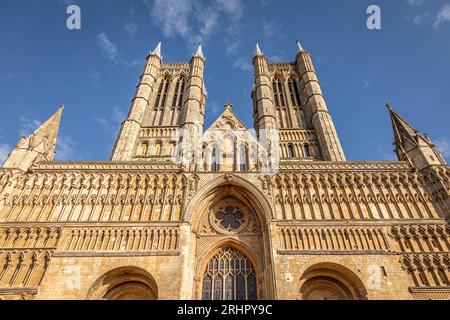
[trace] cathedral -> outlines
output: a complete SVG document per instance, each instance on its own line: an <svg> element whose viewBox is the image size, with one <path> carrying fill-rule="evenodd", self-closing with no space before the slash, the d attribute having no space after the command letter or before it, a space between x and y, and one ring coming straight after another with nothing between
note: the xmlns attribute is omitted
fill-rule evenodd
<svg viewBox="0 0 450 320"><path fill-rule="evenodd" d="M226 103L223 112L209 128L204 128L207 94L204 78L206 60L200 45L187 63L163 62L160 43L148 56L127 116L122 123L109 161L53 161L63 106L28 137L21 138L0 169L0 299L70 300L278 300L450 300L450 168L432 141L417 130L388 105L398 161L347 161L318 80L310 53L297 43L295 56L291 62L270 62L257 43L253 58L254 80L252 99L253 129L247 128L235 114L231 103Z"/></svg>

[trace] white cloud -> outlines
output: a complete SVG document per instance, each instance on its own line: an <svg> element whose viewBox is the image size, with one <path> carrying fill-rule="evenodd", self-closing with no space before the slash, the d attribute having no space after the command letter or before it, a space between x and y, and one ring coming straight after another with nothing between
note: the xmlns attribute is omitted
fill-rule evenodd
<svg viewBox="0 0 450 320"><path fill-rule="evenodd" d="M226 52L228 57L230 57L236 55L239 51L239 49L241 44L240 40L236 40L236 41L228 43L228 44L226 47Z"/></svg>
<svg viewBox="0 0 450 320"><path fill-rule="evenodd" d="M97 43L105 54L106 54L111 61L115 63L117 62L118 54L118 49L116 45L109 40L108 36L104 33L100 33L97 37Z"/></svg>
<svg viewBox="0 0 450 320"><path fill-rule="evenodd" d="M113 135L117 133L119 128L120 124L125 120L126 116L118 107L114 107L110 116L106 118L98 118L97 121L99 124L103 132L109 135Z"/></svg>
<svg viewBox="0 0 450 320"><path fill-rule="evenodd" d="M34 119L30 119L25 117L20 117L19 120L19 135L25 137L29 136L30 135L38 128L43 124L39 121Z"/></svg>
<svg viewBox="0 0 450 320"><path fill-rule="evenodd" d="M55 160L74 160L75 158L75 151L76 143L71 137L62 135L58 137L56 151ZM81 157L77 157L78 160Z"/></svg>
<svg viewBox="0 0 450 320"><path fill-rule="evenodd" d="M417 15L412 19L413 23L419 26L421 26L423 25L429 20L430 16L429 12L425 12L425 13Z"/></svg>
<svg viewBox="0 0 450 320"><path fill-rule="evenodd" d="M133 37L139 29L137 24L134 19L135 17L135 10L136 9L132 8L128 11L128 17L125 24L125 29L127 33L128 33L130 37Z"/></svg>
<svg viewBox="0 0 450 320"><path fill-rule="evenodd" d="M116 44L111 41L108 36L104 33L100 33L97 37L97 43L103 52L111 61L114 64L120 63L122 65L128 67L134 67L138 65L142 65L143 63L142 61L137 59L129 61L130 60L125 59L119 50Z"/></svg>
<svg viewBox="0 0 450 320"><path fill-rule="evenodd" d="M272 2L272 0L260 0L261 5L265 7L270 5Z"/></svg>
<svg viewBox="0 0 450 320"><path fill-rule="evenodd" d="M263 28L263 33L266 38L271 38L275 36L279 37L281 33L282 29L282 23L277 23L273 21L269 21L263 20L262 26Z"/></svg>
<svg viewBox="0 0 450 320"><path fill-rule="evenodd" d="M448 159L450 159L450 139L448 138L439 138L441 139L436 139L435 142L436 147L438 148L443 156L444 157Z"/></svg>
<svg viewBox="0 0 450 320"><path fill-rule="evenodd" d="M226 30L228 35L236 34L240 28L240 21L243 16L244 5L242 0L215 0L207 2L192 0L144 0L150 10L150 14L155 25L161 29L165 37L172 37L179 36L185 40L189 46L195 46L199 41L203 43L218 30ZM219 28L219 26L224 26L224 28Z"/></svg>
<svg viewBox="0 0 450 320"><path fill-rule="evenodd" d="M3 164L11 151L11 146L6 144L0 144L0 167Z"/></svg>
<svg viewBox="0 0 450 320"><path fill-rule="evenodd" d="M101 84L101 77L100 73L96 70L94 70L86 75L92 81L93 85L93 89L97 89Z"/></svg>
<svg viewBox="0 0 450 320"><path fill-rule="evenodd" d="M449 22L450 20L450 4L447 4L441 8L438 13L435 19L433 26L433 28L437 30L442 23Z"/></svg>
<svg viewBox="0 0 450 320"><path fill-rule="evenodd" d="M251 70L252 67L248 60L250 59L243 58L239 58L235 60L232 67L240 69L244 71L248 71Z"/></svg>

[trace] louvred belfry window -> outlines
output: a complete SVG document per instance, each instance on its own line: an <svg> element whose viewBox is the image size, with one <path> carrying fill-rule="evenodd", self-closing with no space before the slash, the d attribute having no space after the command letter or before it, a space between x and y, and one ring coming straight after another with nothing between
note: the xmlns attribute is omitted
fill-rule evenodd
<svg viewBox="0 0 450 320"><path fill-rule="evenodd" d="M281 82L278 78L275 78L273 81L273 91L275 103L276 106L285 106L285 102L283 90L283 86Z"/></svg>
<svg viewBox="0 0 450 320"><path fill-rule="evenodd" d="M208 264L203 278L202 299L205 300L257 300L257 290L256 275L251 262L242 252L234 248L227 247L222 249L214 255Z"/></svg>
<svg viewBox="0 0 450 320"><path fill-rule="evenodd" d="M293 106L300 106L301 104L301 102L298 88L296 80L291 78L290 80L289 78L288 84L289 92L291 100Z"/></svg>
<svg viewBox="0 0 450 320"><path fill-rule="evenodd" d="M173 99L172 106L175 107L181 107L183 98L184 89L185 85L185 81L183 77L181 77L176 83Z"/></svg>
<svg viewBox="0 0 450 320"><path fill-rule="evenodd" d="M165 77L161 82L159 87L157 97L155 103L155 108L159 108L159 107L163 108L165 106L168 93L170 79L167 77Z"/></svg>

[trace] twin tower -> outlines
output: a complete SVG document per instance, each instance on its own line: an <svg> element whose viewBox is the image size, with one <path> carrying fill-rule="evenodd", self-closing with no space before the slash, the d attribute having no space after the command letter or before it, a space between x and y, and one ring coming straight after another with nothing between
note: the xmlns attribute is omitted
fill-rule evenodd
<svg viewBox="0 0 450 320"><path fill-rule="evenodd" d="M182 144L187 135L203 134L207 92L204 82L205 58L200 44L189 63L166 63L161 58L161 43L148 55L127 119L123 122L111 157L111 161L138 161L167 159ZM278 144L280 159L304 160L345 161L345 156L319 84L310 54L297 41L297 54L294 63L269 63L257 43L253 59L254 73L254 86L252 91L254 126L257 136L268 130L277 130L279 134ZM173 139L173 133L181 128L185 134L177 139Z"/></svg>
<svg viewBox="0 0 450 320"><path fill-rule="evenodd" d="M346 161L337 133L329 112L309 53L297 41L297 54L294 62L280 63L269 63L257 43L253 59L254 73L254 84L252 92L254 125L255 131L251 133L232 111L230 103L226 106L225 111L205 133L204 128L205 109L207 94L204 80L205 58L200 45L188 63L164 63L161 54L161 43L149 54L127 117L121 127L111 157L111 161L122 162L169 162L182 155L184 169L204 171L263 171L262 158L274 159L274 153L280 164L293 164L306 161L324 161L339 162ZM445 160L430 139L418 131L388 106L391 117L398 160L408 162L417 169L421 170L430 166L446 165ZM3 167L26 171L39 161L53 161L58 130L63 108L61 108L29 137L23 137L9 155ZM276 139L261 149L257 143L248 143L249 140L264 141L271 132L275 132ZM251 137L243 142L238 140L247 135ZM222 130L221 134L213 134L212 130ZM258 152L264 148L265 156ZM235 131L230 138L229 131Z"/></svg>

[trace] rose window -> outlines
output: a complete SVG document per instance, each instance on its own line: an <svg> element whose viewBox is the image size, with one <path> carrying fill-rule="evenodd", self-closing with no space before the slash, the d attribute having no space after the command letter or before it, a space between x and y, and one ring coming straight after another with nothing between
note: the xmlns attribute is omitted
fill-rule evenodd
<svg viewBox="0 0 450 320"><path fill-rule="evenodd" d="M217 211L214 216L215 224L222 230L229 232L235 232L240 229L241 229L245 221L245 217L243 213L238 210L240 209L229 207L224 207Z"/></svg>

